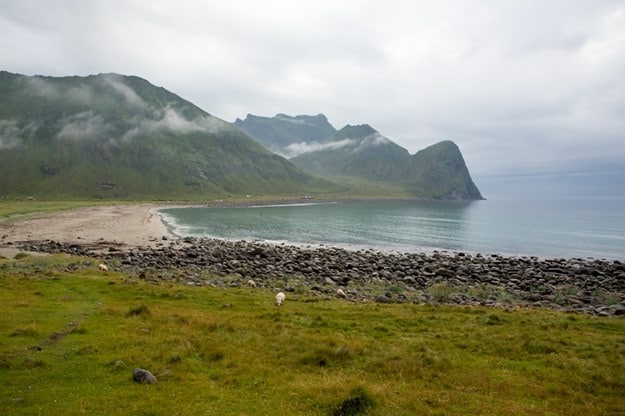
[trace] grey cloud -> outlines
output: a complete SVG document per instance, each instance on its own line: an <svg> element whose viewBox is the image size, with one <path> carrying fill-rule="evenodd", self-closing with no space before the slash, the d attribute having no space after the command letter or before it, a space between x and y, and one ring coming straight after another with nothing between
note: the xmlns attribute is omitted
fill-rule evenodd
<svg viewBox="0 0 625 416"><path fill-rule="evenodd" d="M328 150L334 150L346 147L354 147L351 151L355 153L374 146L378 146L389 142L390 140L378 133L374 133L362 139L357 139L347 138L337 141L323 143L317 142L303 142L290 144L285 148L286 152L283 156L290 158L303 154L317 151Z"/></svg>
<svg viewBox="0 0 625 416"><path fill-rule="evenodd" d="M0 150L14 148L20 146L22 142L21 135L21 129L19 129L15 120L0 120Z"/></svg>
<svg viewBox="0 0 625 416"><path fill-rule="evenodd" d="M0 120L0 150L5 149L10 149L22 146L25 140L26 139L36 133L38 126L33 122L27 124L21 127L15 120Z"/></svg>
<svg viewBox="0 0 625 416"><path fill-rule="evenodd" d="M31 94L36 95L47 98L49 97L54 98L58 95L59 91L54 84L47 81L43 78L37 76L26 79L26 87Z"/></svg>
<svg viewBox="0 0 625 416"><path fill-rule="evenodd" d="M316 151L327 150L333 150L353 145L356 142L352 139L347 138L339 141L330 142L326 143L312 142L307 142L293 143L286 147L287 152L284 156L289 158L294 157L299 155Z"/></svg>
<svg viewBox="0 0 625 416"><path fill-rule="evenodd" d="M368 136L367 136L361 140L353 151L354 152L361 151L368 148L377 146L389 143L390 140L378 133L374 133Z"/></svg>
<svg viewBox="0 0 625 416"><path fill-rule="evenodd" d="M112 132L114 130L112 126L106 123L102 117L94 114L92 111L85 111L71 116L62 121L63 125L57 136L59 139L81 140L85 139L92 140Z"/></svg>
<svg viewBox="0 0 625 416"><path fill-rule="evenodd" d="M74 86L68 87L51 82L42 77L35 76L27 79L27 87L30 93L48 98L57 99L61 98L66 99L70 99L78 103L84 104L88 104L94 101L96 97L92 88L86 85ZM143 109L148 107L142 98L129 86L124 83L122 77L116 74L104 74L101 79L105 86L113 90L127 103L136 108Z"/></svg>
<svg viewBox="0 0 625 416"><path fill-rule="evenodd" d="M184 133L199 131L204 131L214 133L218 132L226 127L228 124L212 117L199 117L193 120L189 120L180 114L172 107L166 107L162 113L162 118L154 121L147 122L148 128L156 130L165 129L175 132Z"/></svg>
<svg viewBox="0 0 625 416"><path fill-rule="evenodd" d="M107 74L103 77L105 83L112 88L119 94L121 95L126 102L133 106L137 108L144 109L148 107L144 100L129 86L124 83L120 76L113 74Z"/></svg>
<svg viewBox="0 0 625 416"><path fill-rule="evenodd" d="M87 104L93 102L94 98L93 90L86 86L73 86L68 88L59 86L41 77L36 76L27 79L26 84L30 94L52 99L68 98L78 103Z"/></svg>
<svg viewBox="0 0 625 416"><path fill-rule="evenodd" d="M133 140L142 134L160 131L170 131L176 133L206 132L211 133L217 133L229 127L227 123L214 117L199 117L193 120L189 120L178 113L173 107L169 106L162 110L153 110L157 116L153 119L140 119L133 122L135 126L127 131L122 138L123 141Z"/></svg>
<svg viewBox="0 0 625 416"><path fill-rule="evenodd" d="M199 117L190 121L169 104L162 110L151 106L140 97L133 88L123 82L122 78L114 74L108 74L103 77L103 82L115 91L130 105L145 111L145 115L136 117L129 122L133 127L123 133L120 139L124 141L132 140L142 134L160 131L168 131L176 133L188 133L201 131L215 133L230 126L223 121L213 117ZM63 139L80 140L85 139L89 140L106 138L108 135L109 140L116 140L111 137L119 134L116 127L106 122L102 116L96 115L91 111L86 111L67 117L61 121L62 127L56 137ZM63 89L41 78L29 78L30 87L34 93L51 98L69 98L83 103L95 98L93 91L88 86Z"/></svg>

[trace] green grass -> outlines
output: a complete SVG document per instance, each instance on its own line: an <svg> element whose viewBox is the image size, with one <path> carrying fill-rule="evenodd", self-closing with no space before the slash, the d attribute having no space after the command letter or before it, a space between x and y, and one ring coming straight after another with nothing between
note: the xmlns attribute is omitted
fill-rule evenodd
<svg viewBox="0 0 625 416"><path fill-rule="evenodd" d="M118 201L84 200L39 200L17 199L12 199L8 200L0 200L0 219L9 217L13 217L21 219L25 216L36 214L46 214L82 207L101 205L113 205L117 203L129 203Z"/></svg>
<svg viewBox="0 0 625 416"><path fill-rule="evenodd" d="M321 198L332 200L333 199L341 200L360 199L413 199L414 195L409 190L407 186L387 182L373 181L358 177L352 176L331 176L323 178L332 182L336 185L336 190L332 192L320 193L317 195Z"/></svg>
<svg viewBox="0 0 625 416"><path fill-rule="evenodd" d="M288 294L283 308L275 307L272 292L242 288L219 289L145 283L114 272L99 273L96 260L58 256L36 257L24 256L17 260L0 260L0 415L66 415L70 414L135 415L416 415L533 415L624 414L625 402L625 319L601 318L539 310L517 310L509 312L493 309L396 304L353 303L342 300L321 300L307 294ZM148 369L160 379L156 385L140 385L132 382L132 370L137 367Z"/></svg>

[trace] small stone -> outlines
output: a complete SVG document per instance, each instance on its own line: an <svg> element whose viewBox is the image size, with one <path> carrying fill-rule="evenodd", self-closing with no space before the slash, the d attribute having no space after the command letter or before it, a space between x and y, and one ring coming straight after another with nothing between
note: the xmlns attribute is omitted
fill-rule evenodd
<svg viewBox="0 0 625 416"><path fill-rule="evenodd" d="M456 276L456 274L452 271L448 270L444 268L440 268L435 271L435 273L436 275L448 278L455 278Z"/></svg>
<svg viewBox="0 0 625 416"><path fill-rule="evenodd" d="M380 295L376 297L375 300L378 303L387 303L387 304L392 302L390 298L388 296L384 295Z"/></svg>
<svg viewBox="0 0 625 416"><path fill-rule="evenodd" d="M625 306L621 305L617 305L612 308L612 311L615 316L620 316L625 315Z"/></svg>
<svg viewBox="0 0 625 416"><path fill-rule="evenodd" d="M136 368L133 372L133 380L138 383L143 384L153 384L157 382L157 378L149 371L144 369L138 368Z"/></svg>

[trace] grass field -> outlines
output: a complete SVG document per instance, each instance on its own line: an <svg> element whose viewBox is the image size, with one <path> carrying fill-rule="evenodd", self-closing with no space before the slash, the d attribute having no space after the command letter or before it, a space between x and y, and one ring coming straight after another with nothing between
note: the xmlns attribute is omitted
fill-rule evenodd
<svg viewBox="0 0 625 416"><path fill-rule="evenodd" d="M14 198L0 200L0 220L19 220L31 215L47 215L70 209L102 205L128 205L144 203L167 205L171 205L173 201L148 199L142 200L100 200L96 199L74 200L68 200ZM254 195L250 198L244 195L236 195L223 198L208 196L200 197L196 196L188 199L175 200L177 204L201 204L209 202L213 202L217 199L235 204L249 204L262 203L268 201L278 202L282 200L292 201L301 199L301 195ZM315 198L321 200L343 200L375 198L372 190L367 188L360 194L361 187L370 186L374 191L374 184L347 183L346 179L344 192L318 194ZM381 194L379 198L408 198L407 194L402 194L389 186L382 186L378 189L389 189L388 193ZM311 201L302 199L302 203Z"/></svg>
<svg viewBox="0 0 625 416"><path fill-rule="evenodd" d="M62 256L33 257L19 254L15 260L0 259L0 415L478 415L625 415L625 318L602 318L540 310L504 310L424 305L393 305L317 299L304 293L290 294L281 309L273 305L274 292L246 288L215 288L149 284L112 272L99 272L95 260ZM160 380L154 385L133 383L132 372L137 366L152 371Z"/></svg>
<svg viewBox="0 0 625 416"><path fill-rule="evenodd" d="M66 210L76 208L100 205L113 205L123 203L118 201L79 200L39 200L17 199L5 200L0 202L0 219L4 219L19 220L25 216L34 215L44 215Z"/></svg>

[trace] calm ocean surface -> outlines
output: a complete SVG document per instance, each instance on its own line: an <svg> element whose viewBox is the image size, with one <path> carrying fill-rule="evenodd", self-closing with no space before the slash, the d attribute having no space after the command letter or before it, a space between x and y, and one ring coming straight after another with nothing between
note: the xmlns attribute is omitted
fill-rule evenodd
<svg viewBox="0 0 625 416"><path fill-rule="evenodd" d="M386 251L411 252L426 252L434 250L462 251L470 253L521 255L534 255L542 258L563 257L588 257L625 260L625 200L533 200L494 199L485 201L457 202L423 202L401 201L351 202L289 206L230 208L170 208L159 210L178 235L248 240L261 240L299 244L320 244L340 246L354 249L369 248Z"/></svg>

